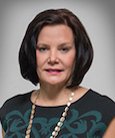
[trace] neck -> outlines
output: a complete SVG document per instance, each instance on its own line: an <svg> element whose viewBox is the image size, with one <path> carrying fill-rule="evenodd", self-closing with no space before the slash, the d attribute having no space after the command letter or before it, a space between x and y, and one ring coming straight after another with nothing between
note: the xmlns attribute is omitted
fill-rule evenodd
<svg viewBox="0 0 115 138"><path fill-rule="evenodd" d="M52 106L57 105L62 105L66 104L69 96L70 96L70 92L71 90L64 87L60 86L45 85L45 87L42 83L42 85L40 85L39 95L38 97L39 101L38 99L39 102L36 103L39 105L45 105L50 106L54 105Z"/></svg>

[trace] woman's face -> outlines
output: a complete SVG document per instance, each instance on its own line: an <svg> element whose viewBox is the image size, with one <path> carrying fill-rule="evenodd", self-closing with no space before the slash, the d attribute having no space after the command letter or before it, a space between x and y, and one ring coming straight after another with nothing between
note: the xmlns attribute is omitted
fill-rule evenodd
<svg viewBox="0 0 115 138"><path fill-rule="evenodd" d="M68 80L69 80L73 70L74 66L76 50L75 49L73 32L72 31L68 26L64 25L56 25L52 26L48 25L48 26L43 27L38 37L37 44L36 56L37 66L37 73L39 77L40 83L46 83L51 85L62 84L66 84Z"/></svg>

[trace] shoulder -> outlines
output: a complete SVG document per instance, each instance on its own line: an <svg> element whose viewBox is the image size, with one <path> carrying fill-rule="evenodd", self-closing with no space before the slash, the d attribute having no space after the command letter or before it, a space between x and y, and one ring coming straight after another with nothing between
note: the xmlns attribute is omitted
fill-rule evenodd
<svg viewBox="0 0 115 138"><path fill-rule="evenodd" d="M99 114L102 119L104 123L108 125L111 121L114 117L115 119L115 104L114 100L113 100L109 97L106 95L101 94L101 92L98 92L94 90L90 89L84 96L80 102L80 111L84 113L85 112L96 111L96 113L100 113Z"/></svg>
<svg viewBox="0 0 115 138"><path fill-rule="evenodd" d="M17 108L22 108L29 100L31 96L32 91L30 92L29 92L22 94L16 95L6 100L5 102L0 109L0 116L7 113L8 112L16 108L19 109Z"/></svg>
<svg viewBox="0 0 115 138"><path fill-rule="evenodd" d="M5 131L6 129L7 124L10 119L6 118L8 117L13 115L13 116L25 113L26 109L26 107L28 111L28 107L30 104L30 99L32 91L30 92L29 92L22 94L17 95L12 97L5 101L5 102L1 108L0 109L0 121Z"/></svg>
<svg viewBox="0 0 115 138"><path fill-rule="evenodd" d="M30 98L32 91L31 92L28 92L23 94L19 94L12 97L6 100L5 103L3 104L3 106L6 106L6 105L12 105L12 106L15 105L16 106L17 104L21 104L22 103L22 104L29 99L28 98ZM13 105L12 104L13 104Z"/></svg>
<svg viewBox="0 0 115 138"><path fill-rule="evenodd" d="M91 89L90 90L90 98L91 96L92 100L96 100L97 101L96 104L97 102L107 104L111 104L115 106L115 101L110 98L109 96L105 95L102 94L98 92Z"/></svg>
<svg viewBox="0 0 115 138"><path fill-rule="evenodd" d="M109 97L107 95L103 95L93 90L92 89L89 95L90 102L91 106L93 106L97 109L102 113L104 113L102 114L107 116L105 117L110 117L111 118L115 117L115 104L114 100L113 100Z"/></svg>

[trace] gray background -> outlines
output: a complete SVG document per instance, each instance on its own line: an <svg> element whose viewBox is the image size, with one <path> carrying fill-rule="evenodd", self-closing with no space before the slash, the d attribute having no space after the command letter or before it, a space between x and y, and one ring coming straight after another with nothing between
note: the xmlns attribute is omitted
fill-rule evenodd
<svg viewBox="0 0 115 138"><path fill-rule="evenodd" d="M34 18L37 13L46 9L53 8L67 8L73 11L77 15L84 25L88 33L94 48L94 58L93 63L89 71L86 75L82 83L83 86L94 89L100 93L106 95L115 100L115 65L114 61L115 55L114 56L115 48L114 44L115 32L115 6L114 8L115 3L114 0L105 1L101 0L43 0L34 0L30 1L22 0L2 0L0 3L0 106L9 98L15 95L27 92L33 89L37 89L30 82L25 80L21 77L18 62L18 52L24 35L27 27L30 21Z"/></svg>

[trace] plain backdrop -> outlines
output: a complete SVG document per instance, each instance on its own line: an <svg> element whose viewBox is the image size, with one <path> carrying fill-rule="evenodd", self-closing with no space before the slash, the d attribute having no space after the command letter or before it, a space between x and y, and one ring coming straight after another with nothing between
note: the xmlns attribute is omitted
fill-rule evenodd
<svg viewBox="0 0 115 138"><path fill-rule="evenodd" d="M113 0L106 1L100 0L99 1L95 0L37 0L31 0L33 1L27 0L2 0L0 3L0 107L8 99L13 96L19 94L25 93L37 88L32 84L28 81L24 80L20 74L20 71L18 61L18 52L24 35L28 25L33 18L40 12L47 9L52 8L67 8L74 12L79 18L85 27L91 40L94 50L94 58L93 63L90 69L83 80L82 85L86 87L91 88L102 94L109 96L111 99L115 100L115 65L114 61L115 57L115 47L114 43L115 33L115 14L114 16L115 10L115 1Z"/></svg>

